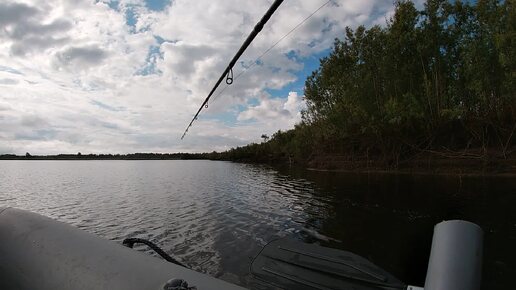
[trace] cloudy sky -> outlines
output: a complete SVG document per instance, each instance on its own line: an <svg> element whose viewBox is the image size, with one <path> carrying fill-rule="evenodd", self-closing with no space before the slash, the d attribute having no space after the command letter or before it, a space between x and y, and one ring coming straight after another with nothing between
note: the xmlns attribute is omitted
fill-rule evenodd
<svg viewBox="0 0 516 290"><path fill-rule="evenodd" d="M118 1L44 0L1 0L0 5L0 153L37 154L76 153L189 152L222 150L260 140L260 135L291 128L300 120L300 112L303 108L303 87L306 76L318 66L320 57L327 55L335 37L342 37L345 26L384 24L392 13L394 0L333 0L244 74L208 105L183 141L179 140L182 132L233 55L273 1L269 0L124 0ZM286 0L233 69L235 75L244 70L263 52L327 0Z"/></svg>

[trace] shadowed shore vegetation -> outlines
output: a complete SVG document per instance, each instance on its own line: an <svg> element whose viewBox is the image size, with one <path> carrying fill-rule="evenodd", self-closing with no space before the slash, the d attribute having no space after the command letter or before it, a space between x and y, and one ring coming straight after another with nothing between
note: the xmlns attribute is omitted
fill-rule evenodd
<svg viewBox="0 0 516 290"><path fill-rule="evenodd" d="M471 3L462 1L428 0L422 11L418 11L411 1L397 1L395 13L386 26L360 27L354 30L347 28L343 39L336 39L331 54L320 61L320 67L306 80L305 91L306 108L303 112L302 122L292 130L276 133L262 143L232 149L216 156L221 159L263 162L298 163L317 168L342 169L368 168L393 169L408 167L456 166L460 167L479 166L483 168L516 169L514 159L516 120L516 51L514 44L516 37L516 10L514 1L482 0Z"/></svg>
<svg viewBox="0 0 516 290"><path fill-rule="evenodd" d="M264 141L222 152L191 154L182 153L166 154L140 153L124 155L85 155L25 156L3 155L0 159L204 159L283 164L295 164L318 169L369 170L400 170L449 171L516 172L516 51L514 44L516 37L516 5L514 0L482 0L474 1L428 0L419 12L411 1L400 0L396 2L395 12L386 26L360 27L343 31L343 39L336 39L331 53L320 61L320 67L307 78L305 86L306 109L302 113L302 121L289 131L279 131L271 136L261 135Z"/></svg>

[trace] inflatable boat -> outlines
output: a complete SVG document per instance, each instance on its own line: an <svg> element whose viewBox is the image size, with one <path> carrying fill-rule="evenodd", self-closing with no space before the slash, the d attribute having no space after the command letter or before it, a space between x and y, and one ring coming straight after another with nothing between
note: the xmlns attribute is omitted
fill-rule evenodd
<svg viewBox="0 0 516 290"><path fill-rule="evenodd" d="M13 208L0 208L0 289L11 290L84 290L88 289L133 290L185 290L192 289L205 290L216 289L235 290L244 288L186 268L163 251L164 260L132 249L132 245L143 240L129 239L122 245L85 232L77 228L31 212ZM361 290L386 289L424 289L406 285L387 272L363 258L352 253L287 239L269 242L255 258L249 268L261 289L355 289ZM482 251L482 230L474 224L463 221L449 221L438 224L435 229L427 276L424 290L472 290L479 289ZM157 252L162 251L154 245L149 243Z"/></svg>

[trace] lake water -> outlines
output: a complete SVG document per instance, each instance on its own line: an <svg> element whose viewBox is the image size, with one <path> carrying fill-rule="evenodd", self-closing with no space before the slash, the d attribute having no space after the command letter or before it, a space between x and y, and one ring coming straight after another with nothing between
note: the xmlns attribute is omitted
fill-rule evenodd
<svg viewBox="0 0 516 290"><path fill-rule="evenodd" d="M119 242L128 237L138 237L150 239L191 268L249 288L252 284L248 269L250 261L267 242L275 238L288 236L308 242L351 251L368 259L409 284L423 286L434 224L446 219L466 219L479 224L485 230L483 289L507 289L513 286L516 269L516 177L477 177L319 172L296 169L276 169L272 167L213 161L0 161L0 206L10 206L33 211L71 224L102 237Z"/></svg>

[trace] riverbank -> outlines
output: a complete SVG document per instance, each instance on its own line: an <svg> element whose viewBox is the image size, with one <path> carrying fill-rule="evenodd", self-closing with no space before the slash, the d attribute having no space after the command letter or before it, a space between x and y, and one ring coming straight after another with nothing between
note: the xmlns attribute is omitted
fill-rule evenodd
<svg viewBox="0 0 516 290"><path fill-rule="evenodd" d="M446 175L450 174L463 175L499 175L516 176L516 146L504 153L496 149L483 150L479 149L472 149L459 152L447 150L436 151L432 150L422 151L397 158L378 155L374 156L363 154L333 154L329 153L311 154L303 158L295 158L285 154L276 155L272 154L253 154L256 150L244 155L240 154L230 154L230 152L214 153L206 154L209 160L223 160L248 163L268 164L278 166L297 166L316 171L359 172L403 173L412 174L441 174Z"/></svg>
<svg viewBox="0 0 516 290"><path fill-rule="evenodd" d="M260 136L264 142L235 148L220 154L224 160L265 163L296 164L317 170L418 172L472 174L508 174L516 172L516 161L513 152L516 147L516 102L513 69L516 60L511 42L506 42L514 32L513 21L515 16L513 6L502 3L466 3L450 1L429 2L421 11L410 1L398 1L393 16L386 27L359 27L355 29L347 28L343 39L337 39L330 54L320 61L320 66L306 80L304 90L306 108L302 111L301 120L293 129Z"/></svg>
<svg viewBox="0 0 516 290"><path fill-rule="evenodd" d="M402 160L395 160L385 161L380 158L376 159L365 156L356 157L356 156L337 155L313 156L305 165L306 169L314 170L337 171L387 172L408 173L445 174L476 175L516 175L516 153L509 154L504 157L500 154L483 155L471 151L460 154L443 151L433 151L431 152L423 152Z"/></svg>
<svg viewBox="0 0 516 290"><path fill-rule="evenodd" d="M263 152L259 150L252 150L244 154L231 154L232 151L203 153L164 153L106 154L84 154L34 155L16 155L10 154L0 155L0 160L126 160L198 160L231 161L240 163L265 164L280 166L295 166L314 171L359 172L425 174L447 175L451 174L462 175L499 175L516 176L516 146L504 153L499 150L493 149L487 150L473 149L456 152L448 150L435 151L428 150L398 158L394 158L380 155L373 156L365 154L341 154L323 153L306 155L305 158L294 157L288 154L274 154ZM266 144L252 144L247 146L256 146L256 149L261 148ZM240 147L235 150L241 150L244 148Z"/></svg>
<svg viewBox="0 0 516 290"><path fill-rule="evenodd" d="M477 175L491 176L491 175L516 177L516 159L492 159L470 158L453 159L436 157L431 155L417 157L411 160L400 161L398 168L390 168L387 166L381 166L373 161L369 161L350 160L344 156L335 156L317 157L312 160L306 165L306 169L318 171L354 172L408 174L454 175L471 176L479 176Z"/></svg>

